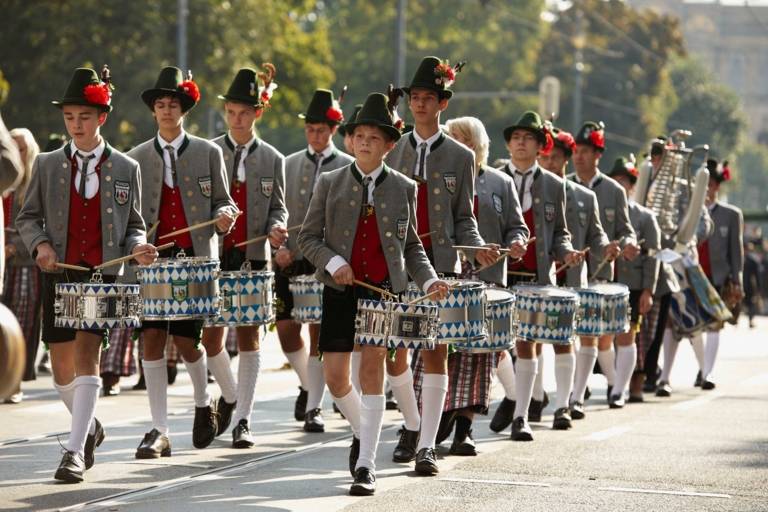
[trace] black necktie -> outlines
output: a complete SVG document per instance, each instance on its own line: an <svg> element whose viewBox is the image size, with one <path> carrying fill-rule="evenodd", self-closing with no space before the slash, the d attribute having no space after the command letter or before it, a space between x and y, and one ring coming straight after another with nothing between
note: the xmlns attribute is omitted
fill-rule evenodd
<svg viewBox="0 0 768 512"><path fill-rule="evenodd" d="M515 171L517 175L521 176L521 184L519 188L518 189L518 197L521 205L522 207L523 201L523 195L525 191L525 187L528 176L531 174L530 172L526 173L520 173L519 171Z"/></svg>
<svg viewBox="0 0 768 512"><path fill-rule="evenodd" d="M363 179L363 198L362 205L369 205L370 191L370 185L373 179L369 176L365 176Z"/></svg>
<svg viewBox="0 0 768 512"><path fill-rule="evenodd" d="M86 199L86 185L88 173L88 165L90 160L94 158L94 154L84 155L78 152L78 155L82 161L80 171L80 181L79 188L78 192L81 198Z"/></svg>
<svg viewBox="0 0 768 512"><path fill-rule="evenodd" d="M243 180L239 180L239 167L242 156L243 151L245 147L241 145L238 145L235 152L234 158L233 171L233 175L236 181L245 182L245 176L243 176Z"/></svg>
<svg viewBox="0 0 768 512"><path fill-rule="evenodd" d="M426 142L421 142L419 145L419 157L418 166L417 170L416 175L420 180L426 181L426 174L425 170L426 156L427 146Z"/></svg>
<svg viewBox="0 0 768 512"><path fill-rule="evenodd" d="M172 145L169 144L164 147L168 152L171 165L172 181L172 185L174 189L177 185L177 173L176 166L175 151Z"/></svg>

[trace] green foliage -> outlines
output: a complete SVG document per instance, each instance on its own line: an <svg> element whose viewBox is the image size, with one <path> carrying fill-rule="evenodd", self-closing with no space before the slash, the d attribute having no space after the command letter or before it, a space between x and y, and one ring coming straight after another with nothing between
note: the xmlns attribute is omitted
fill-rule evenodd
<svg viewBox="0 0 768 512"><path fill-rule="evenodd" d="M749 145L731 159L729 164L733 175L733 181L723 185L723 190L727 195L729 202L737 205L745 211L755 211L764 212L768 211L768 200L766 200L766 191L768 187L768 147L761 145Z"/></svg>

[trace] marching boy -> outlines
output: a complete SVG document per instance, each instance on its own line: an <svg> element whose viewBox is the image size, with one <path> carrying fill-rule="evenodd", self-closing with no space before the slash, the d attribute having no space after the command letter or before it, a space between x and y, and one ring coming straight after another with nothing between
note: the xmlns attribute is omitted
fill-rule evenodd
<svg viewBox="0 0 768 512"><path fill-rule="evenodd" d="M354 124L349 126L354 142L355 163L320 175L298 241L301 251L317 269L316 276L325 283L319 348L322 353L326 382L338 407L350 423L354 436L349 463L355 479L349 494L370 495L375 492L375 457L385 409L384 374L385 347L363 346L360 370L361 398L350 382L350 355L354 347L355 323L358 299L380 297L353 283L358 280L399 293L405 291L409 274L425 292L446 295L447 284L439 280L427 257L416 231L416 183L385 165L383 159L401 136L394 124L392 115L394 107L383 94L374 93L369 95Z"/></svg>
<svg viewBox="0 0 768 512"><path fill-rule="evenodd" d="M112 108L109 69L105 66L100 80L94 69L77 68L62 99L52 103L61 109L71 142L58 150L38 155L24 204L17 218L18 229L25 244L42 271L43 340L50 348L54 385L72 416L71 433L60 464L55 474L57 480L74 483L83 481L85 470L94 466L94 448L103 442L105 435L102 426L94 416L100 386L99 363L102 341L107 335L107 330L79 330L56 327L54 323L55 284L89 281L92 271L60 270L58 262L90 268L131 253L140 264L151 264L158 255L153 245L146 244L145 226L141 216L140 170L137 162L111 147L99 133ZM104 268L104 281L111 282L124 271L121 264Z"/></svg>
<svg viewBox="0 0 768 512"><path fill-rule="evenodd" d="M162 68L155 86L142 92L141 98L153 114L158 126L158 134L129 152L142 166L142 216L149 226L158 222L157 237L162 242L174 242L175 246L162 252L160 256L173 257L182 249L187 256L215 258L218 254L218 235L226 235L234 224L236 207L229 194L221 147L209 141L189 134L183 128L184 117L200 100L199 89L190 76L184 81L180 69L173 67ZM207 391L207 367L205 353L199 346L203 320L179 320L174 321L143 321L142 328L144 351L143 363L153 427L144 437L136 451L136 458L154 458L171 455L167 415L167 370L165 351L167 337L171 335L186 365L193 387L195 406L195 415L192 433L195 448L206 448L218 433L218 416L215 405ZM216 224L161 239L163 235L217 218Z"/></svg>
<svg viewBox="0 0 768 512"><path fill-rule="evenodd" d="M284 201L285 180L283 155L272 146L256 136L254 129L255 121L263 114L276 84L273 80L275 69L272 64L264 64L262 73L246 68L239 70L225 95L219 96L224 102L225 115L229 132L211 141L220 146L223 153L231 195L241 213L230 233L224 238L220 261L222 271L238 271L246 260L250 263L251 271L264 270L268 257L265 241L238 247L240 243L267 234L270 247L277 247L284 242L286 235L285 225L288 216ZM260 365L258 326L235 326L239 351L237 384L232 373L229 355L224 349L225 331L224 327L208 327L203 330L202 342L207 355L208 367L220 386L222 394L216 407L219 415L218 435L227 430L234 410L234 428L232 432L232 444L234 448L251 448L254 444L249 426Z"/></svg>

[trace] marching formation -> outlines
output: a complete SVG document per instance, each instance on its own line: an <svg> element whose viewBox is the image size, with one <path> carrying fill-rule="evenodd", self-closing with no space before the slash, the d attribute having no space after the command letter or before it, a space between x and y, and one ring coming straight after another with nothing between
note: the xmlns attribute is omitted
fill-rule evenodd
<svg viewBox="0 0 768 512"><path fill-rule="evenodd" d="M720 331L742 299L742 212L717 200L718 188L731 176L727 164L707 158L707 147L687 148L683 130L652 141L647 159L619 158L607 174L599 170L605 146L605 126L587 121L574 136L529 110L502 132L510 158L496 169L488 164L489 137L480 119L459 116L440 123L453 95L451 87L464 66L426 56L408 86L373 93L346 119L332 91L318 88L302 114L307 147L286 157L256 134L255 123L267 110L277 85L275 65L240 69L220 101L229 131L209 142L184 130L185 115L201 100L193 75L168 66L140 97L157 123L157 134L125 154L110 146L99 133L113 107L110 70L77 69L57 105L70 138L60 149L37 155L24 195L10 200L14 254L39 266L43 340L50 352L55 389L71 414L71 431L55 479L81 483L107 433L95 415L100 386L100 354L110 342L116 348L137 337L152 423L134 453L138 459L173 456L168 420L169 346L181 356L192 382L195 411L191 443L202 450L221 434L231 435L233 449L249 448L259 441L249 428L261 363L259 327L275 323L281 347L301 383L293 414L307 432L325 432L322 404L326 387L354 435L349 455L350 495L372 495L376 488L376 459L389 388L403 419L393 461L413 464L418 475L439 473L435 447L453 434L452 455L477 455L472 426L475 414L488 414L494 375L505 394L489 426L516 441L533 441L531 422L539 422L550 400L541 378L551 344L556 382L553 429L566 430L585 417L588 377L596 367L606 378L611 409L643 400L643 390L670 397L670 373L680 341L689 338L701 368L697 381L703 390L713 389ZM403 96L415 124L406 131L396 109ZM225 344L230 329L239 354L235 376ZM331 141L336 132L344 136L344 153ZM220 389L216 400L208 383L209 371ZM308 324L309 341L302 338L302 325Z"/></svg>

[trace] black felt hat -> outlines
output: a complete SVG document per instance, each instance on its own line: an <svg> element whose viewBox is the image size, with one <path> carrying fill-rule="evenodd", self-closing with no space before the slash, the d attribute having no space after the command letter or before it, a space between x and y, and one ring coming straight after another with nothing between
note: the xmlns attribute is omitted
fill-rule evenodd
<svg viewBox="0 0 768 512"><path fill-rule="evenodd" d="M622 157L618 157L615 161L611 170L607 175L611 177L617 177L621 175L628 177L631 183L636 184L638 177L638 171L633 162L629 159Z"/></svg>
<svg viewBox="0 0 768 512"><path fill-rule="evenodd" d="M241 103L255 107L261 106L261 102L259 92L259 88L257 72L253 69L249 68L241 68L238 72L224 95L218 95L218 98L227 101Z"/></svg>
<svg viewBox="0 0 768 512"><path fill-rule="evenodd" d="M349 124L354 122L363 106L362 104L357 104L354 108L353 114L349 118L349 119L346 123L339 126L338 131L342 136L347 136L348 132L347 128Z"/></svg>
<svg viewBox="0 0 768 512"><path fill-rule="evenodd" d="M545 130L545 126L539 114L533 111L526 111L515 124L504 129L504 138L507 143L510 139L513 132L518 129L522 129L530 132L534 134L542 145L545 145L547 142Z"/></svg>
<svg viewBox="0 0 768 512"><path fill-rule="evenodd" d="M351 136L357 126L364 125L371 125L376 126L386 132L394 141L398 141L401 137L401 132L395 125L395 121L389 107L389 100L386 95L379 93L370 93L354 121L347 124L346 128Z"/></svg>
<svg viewBox="0 0 768 512"><path fill-rule="evenodd" d="M577 145L582 144L589 145L601 152L605 150L605 143L604 124L601 122L586 121L582 126L575 136L575 141Z"/></svg>
<svg viewBox="0 0 768 512"><path fill-rule="evenodd" d="M343 121L343 114L334 98L333 91L326 89L317 89L314 93L306 112L298 115L299 118L303 119L308 123L326 123L332 125L340 125Z"/></svg>
<svg viewBox="0 0 768 512"><path fill-rule="evenodd" d="M200 99L200 94L198 86L192 79L191 72L188 75L187 80L184 80L182 72L179 68L170 66L162 69L159 75L154 87L143 91L141 97L145 104L153 111L155 99L165 96L173 96L179 99L181 104L182 112L186 112L193 108Z"/></svg>
<svg viewBox="0 0 768 512"><path fill-rule="evenodd" d="M60 108L66 105L78 105L95 107L105 112L109 112L112 110L111 101L111 89L109 70L105 64L102 74L103 81L94 70L89 68L77 68L74 73L62 98L51 102L55 105Z"/></svg>
<svg viewBox="0 0 768 512"><path fill-rule="evenodd" d="M460 63L453 67L434 56L429 56L424 58L417 69L409 86L400 88L407 94L410 94L411 89L416 88L428 89L437 92L440 99L450 99L454 93L448 88L455 82L456 74L462 70L464 63Z"/></svg>

